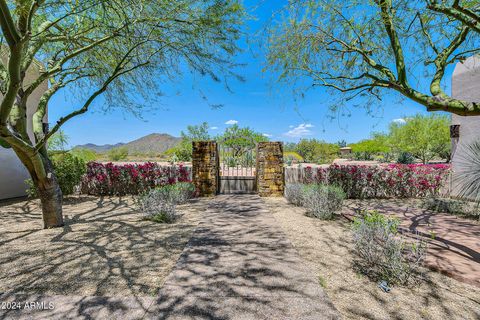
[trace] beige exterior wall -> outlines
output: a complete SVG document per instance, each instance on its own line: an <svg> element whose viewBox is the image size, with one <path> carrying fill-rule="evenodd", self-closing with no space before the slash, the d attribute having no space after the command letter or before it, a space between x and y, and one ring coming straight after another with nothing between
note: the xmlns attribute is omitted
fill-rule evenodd
<svg viewBox="0 0 480 320"><path fill-rule="evenodd" d="M476 57L471 57L464 62L457 64L452 77L452 96L459 99L474 102L480 102L480 58ZM461 160L463 149L472 142L480 140L480 116L475 116L465 117L456 115L452 115L452 125L460 125L460 133L459 138L452 139L452 159L453 175L461 169ZM458 189L462 187L460 183L452 183L452 196L458 195ZM456 181L454 177L453 181Z"/></svg>
<svg viewBox="0 0 480 320"><path fill-rule="evenodd" d="M27 187L24 181L29 178L29 174L17 157L15 153L10 149L6 149L0 146L0 199L5 199L23 196L26 195L26 191ZM33 139L32 117L38 105L39 100L42 95L48 88L48 83L45 82L35 90L28 100L27 107L27 128L30 139ZM36 65L36 68L32 68L27 74L27 79L26 83L28 86L28 80L32 80L38 77L39 69ZM0 94L0 100L2 97Z"/></svg>

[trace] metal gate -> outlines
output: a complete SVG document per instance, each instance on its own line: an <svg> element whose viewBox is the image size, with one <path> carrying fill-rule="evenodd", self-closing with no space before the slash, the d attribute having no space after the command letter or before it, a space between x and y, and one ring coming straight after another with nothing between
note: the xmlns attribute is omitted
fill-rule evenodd
<svg viewBox="0 0 480 320"><path fill-rule="evenodd" d="M236 137L218 141L219 159L219 188L218 192L221 194L245 194L257 192L256 181L256 142L252 139L248 137Z"/></svg>

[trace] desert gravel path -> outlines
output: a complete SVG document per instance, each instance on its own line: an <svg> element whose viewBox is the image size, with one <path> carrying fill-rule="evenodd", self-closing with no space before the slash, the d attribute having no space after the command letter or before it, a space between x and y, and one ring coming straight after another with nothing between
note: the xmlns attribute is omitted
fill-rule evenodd
<svg viewBox="0 0 480 320"><path fill-rule="evenodd" d="M256 195L224 195L209 199L201 199L205 208L201 215L199 224L157 297L139 297L131 296L117 297L69 296L18 295L0 294L0 301L33 301L42 303L33 306L33 310L0 310L0 319L183 319L250 319L254 320L271 319L303 319L308 320L339 319L340 315L320 286L318 280L296 251L262 199ZM49 310L49 303L53 303L54 308Z"/></svg>
<svg viewBox="0 0 480 320"><path fill-rule="evenodd" d="M340 318L339 314L323 291L313 273L306 265L278 225L262 199L256 195L224 195L212 198L200 223L161 290L158 300L149 308L146 317L154 319L315 319L315 320Z"/></svg>

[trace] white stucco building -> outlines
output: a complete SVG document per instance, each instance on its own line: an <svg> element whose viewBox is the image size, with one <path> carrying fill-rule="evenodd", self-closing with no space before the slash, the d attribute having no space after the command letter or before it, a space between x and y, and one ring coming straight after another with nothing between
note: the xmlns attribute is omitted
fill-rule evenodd
<svg viewBox="0 0 480 320"><path fill-rule="evenodd" d="M476 56L468 59L463 62L457 64L452 76L452 97L472 102L480 102L480 57ZM456 126L454 134L452 138L452 157L453 175L461 169L461 161L463 149L472 142L480 140L480 116L473 116L465 117L456 115L452 115L452 126ZM452 196L458 195L458 191L461 187L461 183L453 179L452 190Z"/></svg>
<svg viewBox="0 0 480 320"><path fill-rule="evenodd" d="M12 149L7 149L0 146L0 200L3 199L18 197L26 195L26 191L27 187L24 180L29 179L29 174ZM45 82L37 88L30 97L27 104L27 129L31 140L33 140L32 117L38 105L39 100L44 92L48 89L48 83ZM28 85L28 80L32 80L38 77L41 66L33 63L33 67L27 72L26 80L26 85ZM0 93L0 100L2 97Z"/></svg>

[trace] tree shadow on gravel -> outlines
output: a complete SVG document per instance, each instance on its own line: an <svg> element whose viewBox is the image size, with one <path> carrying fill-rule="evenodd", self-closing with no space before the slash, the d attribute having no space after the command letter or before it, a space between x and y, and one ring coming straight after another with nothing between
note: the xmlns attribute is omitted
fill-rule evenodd
<svg viewBox="0 0 480 320"><path fill-rule="evenodd" d="M89 310L100 312L96 302L112 301L105 306L113 308L112 312L121 312L123 304L133 307L147 308L168 275L189 239L196 225L199 213L199 202L195 201L179 207L181 217L175 224L161 224L143 220L141 214L135 210L132 198L82 196L67 198L64 203L65 227L46 230L42 228L41 211L37 200L17 200L0 204L0 218L2 222L0 229L0 296L2 301L31 297L37 298L53 296L67 303L62 310L56 309L58 317L70 315L75 311ZM9 313L3 314L0 310L0 319L12 317Z"/></svg>
<svg viewBox="0 0 480 320"><path fill-rule="evenodd" d="M312 272L305 264L275 221L262 199L253 195L221 196L212 200L205 215L180 258L174 271L168 278L157 300L147 314L147 318L212 319L336 319L338 315L335 309L320 287Z"/></svg>

